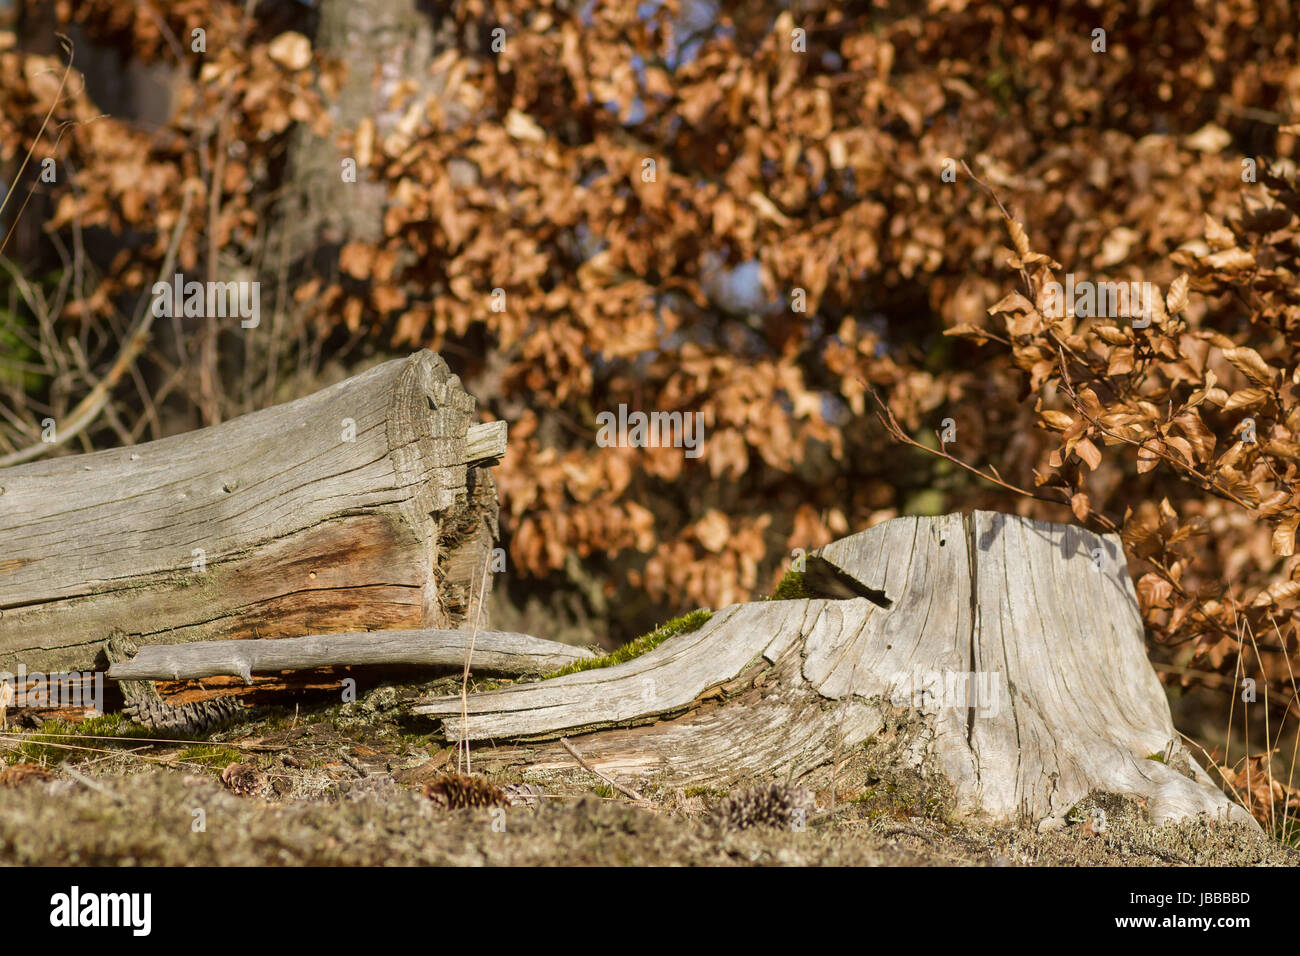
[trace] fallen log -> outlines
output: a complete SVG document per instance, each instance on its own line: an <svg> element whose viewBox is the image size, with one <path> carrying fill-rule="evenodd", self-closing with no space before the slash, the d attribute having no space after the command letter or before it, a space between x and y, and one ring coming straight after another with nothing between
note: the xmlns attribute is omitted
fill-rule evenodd
<svg viewBox="0 0 1300 956"><path fill-rule="evenodd" d="M594 656L589 650L517 633L485 631L420 629L416 630L317 635L269 640L198 642L180 645L146 645L130 660L112 664L106 674L112 680L190 680L218 676L238 676L251 685L251 674L309 670L334 666L402 665L424 667L461 668L469 657L473 673L518 674L546 673Z"/></svg>
<svg viewBox="0 0 1300 956"><path fill-rule="evenodd" d="M730 787L756 779L778 779L823 787L860 783L887 763L941 780L957 812L997 820L1029 818L1044 827L1060 826L1072 807L1092 791L1123 794L1144 802L1156 822L1206 814L1254 823L1246 812L1223 795L1191 757L1175 730L1163 689L1146 657L1142 624L1119 538L1002 514L978 512L968 517L899 518L833 543L816 553L835 570L821 574L841 595L736 605L719 611L697 631L677 636L627 663L468 696L425 699L413 711L437 718L448 741L516 741L513 746L477 748L476 764L525 764L537 774L574 766L559 737L573 737L590 765L604 774L672 786ZM846 577L862 588L843 588Z"/></svg>
<svg viewBox="0 0 1300 956"><path fill-rule="evenodd" d="M116 629L138 645L357 631L374 628L456 628L478 599L496 530L497 500L490 469L506 453L506 424L476 422L475 403L438 355L426 351L391 361L305 398L211 427L136 446L34 462L0 472L0 668L52 671L102 667L106 640Z"/></svg>

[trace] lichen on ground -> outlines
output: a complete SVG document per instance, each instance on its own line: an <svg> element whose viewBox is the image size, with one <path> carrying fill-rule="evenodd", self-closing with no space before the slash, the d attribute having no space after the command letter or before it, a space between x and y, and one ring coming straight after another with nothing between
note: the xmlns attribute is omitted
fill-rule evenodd
<svg viewBox="0 0 1300 956"><path fill-rule="evenodd" d="M1136 806L1108 798L1107 829L1098 835L1079 825L1044 835L1027 826L992 826L873 812L870 801L841 803L834 812L813 812L796 827L753 826L742 830L719 825L709 813L692 812L688 801L671 796L647 810L618 796L554 795L539 808L443 810L417 792L376 776L346 782L317 799L271 799L227 793L215 775L153 769L125 778L97 777L98 790L67 779L31 784L6 793L0 817L0 863L26 865L804 865L1298 865L1300 854L1237 826L1202 823L1153 827Z"/></svg>
<svg viewBox="0 0 1300 956"><path fill-rule="evenodd" d="M1300 865L1300 853L1239 825L1199 821L1155 827L1134 801L1105 794L1088 795L1059 830L1040 834L1032 824L995 825L956 816L942 782L899 761L916 729L901 718L842 759L834 776L819 771L793 784L811 789L814 801L803 814L763 814L762 825L737 826L721 811L728 798L758 780L723 788L632 781L647 800L638 805L581 768L540 777L518 762L492 760L485 749L474 751L472 772L494 786L543 782L545 794L538 808L442 809L420 793L426 782L456 770L457 754L404 717L396 689L381 685L354 703L276 712L215 732L202 742L142 745L142 740L68 742L94 748L50 767L55 777L35 774L0 797L0 864L193 865L754 865ZM257 786L242 795L222 784L222 773L236 758Z"/></svg>

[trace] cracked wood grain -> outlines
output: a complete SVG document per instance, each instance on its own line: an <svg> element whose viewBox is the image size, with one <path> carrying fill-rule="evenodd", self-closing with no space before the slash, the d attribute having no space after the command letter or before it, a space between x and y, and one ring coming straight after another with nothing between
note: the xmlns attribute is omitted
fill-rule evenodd
<svg viewBox="0 0 1300 956"><path fill-rule="evenodd" d="M207 428L136 446L44 460L0 471L0 667L48 670L93 668L108 635L117 627L141 644L371 629L457 626L463 599L449 606L438 589L446 552L458 550L457 569L482 555L495 531L495 495L481 496L474 506L492 508L471 523L475 545L468 550L438 537L467 502L475 474L490 488L489 466L505 454L505 424L474 422L474 402L438 355L426 351L385 363L305 398ZM201 549L203 566L196 571L196 549Z"/></svg>

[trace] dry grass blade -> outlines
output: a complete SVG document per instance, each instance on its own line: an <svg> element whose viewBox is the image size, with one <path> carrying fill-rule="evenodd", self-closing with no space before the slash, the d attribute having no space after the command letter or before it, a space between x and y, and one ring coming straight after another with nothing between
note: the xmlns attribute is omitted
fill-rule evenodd
<svg viewBox="0 0 1300 956"><path fill-rule="evenodd" d="M56 108L61 101L72 67L74 52L72 41L64 34L57 34L68 58L56 93L47 111L31 147L27 151L13 179L14 183L20 181L34 153L35 147L40 141ZM15 228L19 217L15 217L14 223L0 245L0 255L2 255ZM0 204L0 215L1 217L15 190L9 189ZM30 198L35 187L29 189L24 205Z"/></svg>
<svg viewBox="0 0 1300 956"><path fill-rule="evenodd" d="M462 732L468 723L468 686L475 644L480 625L483 602L487 587L491 551L485 554L484 567L480 583L477 603L474 615L473 627L467 644L461 686L461 722ZM462 754L463 754L465 774L470 774L470 743L463 731L457 746L457 768L460 773Z"/></svg>

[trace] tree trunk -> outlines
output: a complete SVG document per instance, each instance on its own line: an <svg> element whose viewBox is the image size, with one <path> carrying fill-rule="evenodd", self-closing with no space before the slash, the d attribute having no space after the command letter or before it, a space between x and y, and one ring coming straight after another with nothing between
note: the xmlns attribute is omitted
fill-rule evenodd
<svg viewBox="0 0 1300 956"><path fill-rule="evenodd" d="M346 82L328 108L335 131L354 131L366 120L372 121L379 141L391 134L402 118L404 102L395 107L392 98L402 84L412 85L412 92L437 92L443 79L430 75L430 65L439 49L434 20L417 0L320 0L313 49L349 64ZM340 162L345 155L361 161L365 157L341 153L333 136L324 140L303 125L296 131L285 184L280 227L286 247L309 257L323 244L334 249L350 241L375 242L382 237L383 211L387 202L386 186L369 180L366 168L359 169L356 183L342 183Z"/></svg>
<svg viewBox="0 0 1300 956"><path fill-rule="evenodd" d="M730 786L753 779L799 780L820 788L890 762L942 781L957 812L997 820L1029 818L1045 827L1060 825L1071 807L1094 789L1143 800L1156 822L1205 813L1251 821L1215 787L1180 742L1161 686L1145 655L1143 627L1118 538L1007 515L978 511L970 517L899 518L829 545L815 555L833 572L807 576L808 581L856 582L873 597L826 597L735 605L720 611L695 633L683 634L624 664L469 696L465 726L459 697L426 699L415 712L440 718L446 738L521 742L512 748L480 749L476 761L527 764L540 774L575 766L557 738L572 734L585 759L603 773L680 786Z"/></svg>
<svg viewBox="0 0 1300 956"><path fill-rule="evenodd" d="M479 602L475 592L492 580L485 572L496 530L496 493L489 468L506 452L505 424L475 422L475 403L440 357L427 351L391 361L306 398L208 428L142 445L52 459L0 471L0 667L45 671L90 669L103 661L100 652L115 629L136 645L397 628L456 628Z"/></svg>

